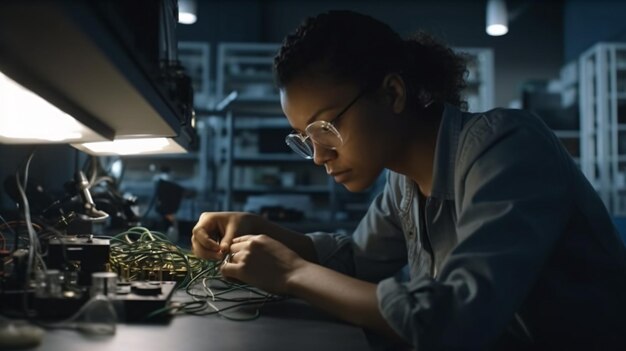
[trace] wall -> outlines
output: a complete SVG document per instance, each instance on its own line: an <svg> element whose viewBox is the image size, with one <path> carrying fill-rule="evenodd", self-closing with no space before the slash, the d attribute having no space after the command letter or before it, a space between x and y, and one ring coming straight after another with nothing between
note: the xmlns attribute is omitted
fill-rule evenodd
<svg viewBox="0 0 626 351"><path fill-rule="evenodd" d="M285 35L293 30L304 17L331 9L349 9L368 14L388 23L402 35L407 35L418 29L424 29L435 34L453 46L490 47L494 48L496 67L496 105L505 106L511 101L520 97L520 88L526 80L556 78L563 63L563 25L562 14L563 6L561 1L535 1L508 0L509 8L512 13L521 8L526 9L510 23L510 33L502 37L491 37L485 34L485 1L462 1L458 0L438 1L363 1L255 1L251 0L209 1L199 0L199 21L191 26L178 25L179 40L198 40L210 42L214 48L218 41L269 42L280 42Z"/></svg>
<svg viewBox="0 0 626 351"><path fill-rule="evenodd" d="M215 45L222 41L265 42L279 42L287 33L291 32L304 17L330 9L350 9L368 14L387 22L401 34L406 35L420 28L433 32L453 46L493 47L495 51L496 73L496 104L502 106L519 97L520 86L528 79L547 79L556 77L563 61L563 23L562 16L563 4L559 1L532 1L508 0L510 10L520 9L523 4L530 4L510 25L510 32L506 36L497 38L487 36L484 32L485 14L485 1L394 0L390 1L371 0L333 1L326 0L310 1L212 0L198 0L199 21L191 26L178 25L179 40L210 41L215 56ZM33 161L32 176L40 178L46 187L59 191L63 183L73 176L73 151L67 146L41 147ZM4 160L0 173L1 182L24 161L28 154L27 148L0 145L0 159ZM569 38L585 25L572 29L573 14L586 11L588 6L576 5L569 4L567 33ZM13 207L0 188L0 208ZM572 43L564 45L567 49Z"/></svg>
<svg viewBox="0 0 626 351"><path fill-rule="evenodd" d="M564 55L566 62L576 59L580 54L597 42L602 41L626 41L626 2L613 0L599 0L595 1L587 0L567 0L564 5Z"/></svg>

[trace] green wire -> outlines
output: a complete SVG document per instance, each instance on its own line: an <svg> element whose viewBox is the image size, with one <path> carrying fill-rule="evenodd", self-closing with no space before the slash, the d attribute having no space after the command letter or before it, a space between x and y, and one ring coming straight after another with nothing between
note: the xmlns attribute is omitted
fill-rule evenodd
<svg viewBox="0 0 626 351"><path fill-rule="evenodd" d="M161 274L166 273L175 278L184 271L184 276L176 285L176 289L182 289L195 300L158 309L145 316L146 320L150 319L165 313L200 315L200 316L217 314L229 320L244 321L257 319L260 315L260 306L252 317L235 317L222 313L241 306L258 304L262 306L266 303L284 299L275 295L265 293L243 284L239 284L223 279L219 269L223 261L209 261L198 258L189 250L178 247L168 239L165 234L142 227L132 227L125 231L110 237L111 247L110 262L111 268L120 272L127 271L129 280L138 279L141 275L156 273ZM225 285L224 289L214 292L206 285L212 279ZM255 297L227 297L235 291L246 291L255 295ZM210 301L231 302L237 303L223 308L214 307Z"/></svg>

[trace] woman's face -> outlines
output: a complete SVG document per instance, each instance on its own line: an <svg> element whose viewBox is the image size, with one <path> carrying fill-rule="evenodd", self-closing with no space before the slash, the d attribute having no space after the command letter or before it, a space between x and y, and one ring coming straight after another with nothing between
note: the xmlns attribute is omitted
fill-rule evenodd
<svg viewBox="0 0 626 351"><path fill-rule="evenodd" d="M377 178L382 170L394 155L400 142L395 134L396 126L389 106L376 96L376 91L364 95L355 100L363 92L357 84L338 84L320 75L307 74L298 78L280 91L282 108L295 132L305 135L304 131L309 124L315 121L324 121L331 122L340 134L344 143L334 150L314 143L314 162L318 165L324 165L327 173L333 177L337 183L342 183L349 191L361 191L367 189ZM335 119L352 101L354 102L339 118Z"/></svg>

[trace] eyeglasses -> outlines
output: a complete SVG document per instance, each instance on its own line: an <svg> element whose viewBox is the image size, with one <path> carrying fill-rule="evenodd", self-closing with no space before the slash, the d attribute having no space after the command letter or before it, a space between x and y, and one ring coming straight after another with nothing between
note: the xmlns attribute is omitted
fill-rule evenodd
<svg viewBox="0 0 626 351"><path fill-rule="evenodd" d="M340 117L346 113L349 109L352 106L365 94L366 90L363 90L340 112L330 121L315 121L309 124L305 129L306 137L299 133L292 133L286 136L285 141L290 148L299 155L307 159L312 159L314 155L314 149L313 142L323 147L334 150L342 146L343 140L339 132L334 125Z"/></svg>

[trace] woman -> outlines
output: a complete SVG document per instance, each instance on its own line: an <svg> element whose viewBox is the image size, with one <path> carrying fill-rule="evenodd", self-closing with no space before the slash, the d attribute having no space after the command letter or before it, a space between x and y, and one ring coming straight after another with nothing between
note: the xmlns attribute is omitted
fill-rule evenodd
<svg viewBox="0 0 626 351"><path fill-rule="evenodd" d="M352 192L367 189L384 169L390 170L384 191L377 197L351 237L325 233L301 235L247 213L204 213L194 229L192 241L194 254L207 259L221 259L230 252L230 260L222 266L222 275L277 293L297 296L349 322L405 342L418 349L522 349L582 347L605 348L624 344L626 305L626 253L604 205L551 131L535 116L524 111L499 109L477 114L461 113L465 66L462 58L424 34L404 41L386 25L370 17L347 11L331 11L306 20L293 34L287 36L275 60L275 77L280 90L282 108L295 131L285 140L297 153L311 159ZM410 279L404 283L392 277L408 262Z"/></svg>

